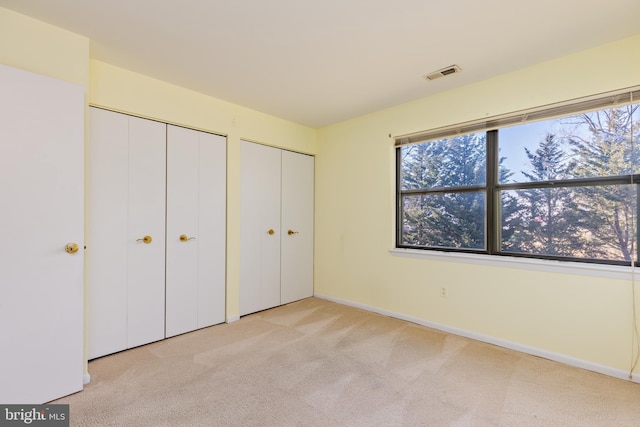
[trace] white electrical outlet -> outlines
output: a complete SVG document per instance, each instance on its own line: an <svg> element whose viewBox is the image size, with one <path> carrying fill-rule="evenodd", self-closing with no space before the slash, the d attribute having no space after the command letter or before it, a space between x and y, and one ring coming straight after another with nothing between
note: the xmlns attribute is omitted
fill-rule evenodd
<svg viewBox="0 0 640 427"><path fill-rule="evenodd" d="M440 296L442 297L446 297L447 295L447 288L445 287L441 287L440 290Z"/></svg>

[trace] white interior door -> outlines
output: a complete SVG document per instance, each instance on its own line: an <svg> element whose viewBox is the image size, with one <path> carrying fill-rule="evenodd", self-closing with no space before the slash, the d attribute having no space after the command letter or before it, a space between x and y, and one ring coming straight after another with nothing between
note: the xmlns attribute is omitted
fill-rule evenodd
<svg viewBox="0 0 640 427"><path fill-rule="evenodd" d="M225 318L225 270L226 200L226 141L224 137L175 126L169 125L167 136L167 196L166 333L168 337L223 322Z"/></svg>
<svg viewBox="0 0 640 427"><path fill-rule="evenodd" d="M81 87L39 75L0 65L0 200L0 242L0 338L3 344L0 354L0 402L5 404L18 403L40 404L83 389L83 326L84 128L84 95ZM76 253L68 254L64 247L69 243L76 243L79 249Z"/></svg>
<svg viewBox="0 0 640 427"><path fill-rule="evenodd" d="M129 117L128 215L127 262L127 326L128 330L127 343L128 348L163 339L165 330L165 223L166 177L166 124L134 117ZM150 242L145 241L146 236L152 237Z"/></svg>
<svg viewBox="0 0 640 427"><path fill-rule="evenodd" d="M243 315L280 305L280 248L281 232L280 228L281 150L241 140L241 194L240 281L240 314Z"/></svg>
<svg viewBox="0 0 640 427"><path fill-rule="evenodd" d="M314 160L312 156L286 151L282 151L282 215L281 244L281 303L283 304L309 297L313 295L313 259L314 195Z"/></svg>

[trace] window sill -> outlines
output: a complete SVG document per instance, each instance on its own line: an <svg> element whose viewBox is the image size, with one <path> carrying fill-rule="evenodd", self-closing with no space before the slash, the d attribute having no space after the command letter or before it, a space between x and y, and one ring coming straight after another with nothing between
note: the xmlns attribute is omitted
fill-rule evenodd
<svg viewBox="0 0 640 427"><path fill-rule="evenodd" d="M638 275L637 269L630 266L617 266L548 260L503 256L475 254L398 248L394 248L389 251L394 256L418 259L424 259L436 261L463 263L497 267L513 268L546 272L595 276L616 279L629 279L634 275Z"/></svg>

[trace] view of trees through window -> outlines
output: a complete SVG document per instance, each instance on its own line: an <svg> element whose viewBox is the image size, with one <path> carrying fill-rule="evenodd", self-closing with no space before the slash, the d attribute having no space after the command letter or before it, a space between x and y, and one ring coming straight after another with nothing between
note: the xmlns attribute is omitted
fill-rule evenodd
<svg viewBox="0 0 640 427"><path fill-rule="evenodd" d="M398 246L507 254L559 259L627 264L636 258L638 235L638 183L640 176L640 103L579 114L572 116L398 147Z"/></svg>

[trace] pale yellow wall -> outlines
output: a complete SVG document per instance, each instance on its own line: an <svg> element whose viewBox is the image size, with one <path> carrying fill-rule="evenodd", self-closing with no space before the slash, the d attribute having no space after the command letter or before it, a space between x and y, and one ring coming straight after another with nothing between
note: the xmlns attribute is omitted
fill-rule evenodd
<svg viewBox="0 0 640 427"><path fill-rule="evenodd" d="M87 88L89 80L89 39L0 7L0 63L77 84Z"/></svg>
<svg viewBox="0 0 640 427"><path fill-rule="evenodd" d="M207 96L98 61L90 60L90 104L136 115L225 135L227 136L227 289L227 319L239 316L239 267L240 249L239 245L240 229L240 140L245 139L304 153L315 155L317 131L313 129Z"/></svg>
<svg viewBox="0 0 640 427"><path fill-rule="evenodd" d="M316 213L315 292L350 301L568 356L625 371L630 367L632 311L630 281L626 280L429 260L400 258L389 253L394 241L395 170L393 141L388 134L399 135L539 106L640 84L640 35L631 38L368 115L320 129L316 165ZM442 299L439 295L441 286L448 287L448 296Z"/></svg>

